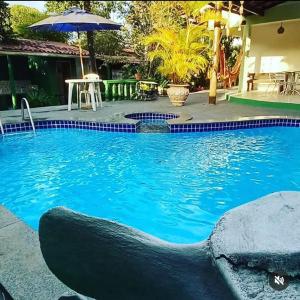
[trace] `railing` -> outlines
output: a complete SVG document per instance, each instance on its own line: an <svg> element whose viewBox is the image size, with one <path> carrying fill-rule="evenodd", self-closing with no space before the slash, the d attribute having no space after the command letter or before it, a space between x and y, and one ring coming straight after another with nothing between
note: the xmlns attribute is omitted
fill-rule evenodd
<svg viewBox="0 0 300 300"><path fill-rule="evenodd" d="M0 120L0 130L2 135L4 135L4 130L1 119Z"/></svg>
<svg viewBox="0 0 300 300"><path fill-rule="evenodd" d="M22 120L25 121L24 102L26 105L26 106L28 114L31 124L34 134L35 132L35 127L31 113L30 107L28 102L26 98L22 98L21 101L21 110Z"/></svg>
<svg viewBox="0 0 300 300"><path fill-rule="evenodd" d="M16 94L25 94L32 89L39 87L36 85L32 85L30 81L24 80L17 80L15 81L16 89ZM0 95L11 95L11 89L9 81L1 80L0 81Z"/></svg>
<svg viewBox="0 0 300 300"><path fill-rule="evenodd" d="M105 84L104 100L107 101L130 100L132 100L135 98L136 94L136 84L138 81L133 79L129 79L127 80L103 80L104 86Z"/></svg>

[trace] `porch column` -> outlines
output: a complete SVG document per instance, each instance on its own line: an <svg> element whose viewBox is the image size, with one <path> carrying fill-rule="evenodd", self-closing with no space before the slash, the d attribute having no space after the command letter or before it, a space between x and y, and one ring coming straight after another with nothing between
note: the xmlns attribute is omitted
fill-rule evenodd
<svg viewBox="0 0 300 300"><path fill-rule="evenodd" d="M248 58L250 47L250 26L251 25L247 24L244 27L243 32L242 47L241 51L243 51L243 59L242 59L240 71L239 76L239 83L238 92L246 92L247 90L248 69Z"/></svg>
<svg viewBox="0 0 300 300"><path fill-rule="evenodd" d="M9 81L11 93L12 103L13 109L16 109L17 104L16 99L16 87L14 77L13 67L11 61L10 57L8 54L7 57L8 69Z"/></svg>
<svg viewBox="0 0 300 300"><path fill-rule="evenodd" d="M112 80L112 67L110 63L107 63L107 78L110 80Z"/></svg>
<svg viewBox="0 0 300 300"><path fill-rule="evenodd" d="M214 22L214 30L213 51L214 55L213 60L213 64L210 81L209 98L209 104L216 104L217 81L217 74L219 66L220 52L221 27L221 23L219 20L221 20L222 14L222 1L216 1L215 7L216 13L216 20L218 20Z"/></svg>

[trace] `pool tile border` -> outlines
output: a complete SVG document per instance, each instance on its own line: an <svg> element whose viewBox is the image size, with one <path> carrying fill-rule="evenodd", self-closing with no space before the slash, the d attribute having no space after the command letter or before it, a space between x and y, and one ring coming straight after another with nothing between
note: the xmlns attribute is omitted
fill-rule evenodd
<svg viewBox="0 0 300 300"><path fill-rule="evenodd" d="M260 119L250 120L230 121L226 121L203 123L198 123L176 124L169 124L170 132L171 133L199 132L220 131L228 130L249 129L253 128L270 127L276 127L280 126L285 127L300 127L300 119L276 118L270 119Z"/></svg>
<svg viewBox="0 0 300 300"><path fill-rule="evenodd" d="M201 123L182 123L168 124L171 133L201 132L217 131L230 130L245 129L265 127L273 127L277 126L290 127L300 127L300 119L282 118L273 118L271 119L239 120L240 121L225 121ZM135 133L139 132L140 122L134 123L112 123L89 121L61 120L43 120L41 121L35 121L35 125L36 129L48 129L52 128L63 129L68 129L72 128L90 130L116 132L120 132ZM15 133L29 131L33 130L29 122L22 122L20 123L9 123L3 124L4 133ZM144 116L148 116L146 112Z"/></svg>
<svg viewBox="0 0 300 300"><path fill-rule="evenodd" d="M111 123L99 122L85 121L63 120L45 120L41 121L35 121L34 123L36 129L48 129L52 128L63 129L71 129L69 128L83 129L100 131L121 132L134 133L138 130L136 124L122 123ZM28 131L32 130L32 125L28 122L21 122L23 123L7 124L3 124L4 133L12 133L19 132Z"/></svg>

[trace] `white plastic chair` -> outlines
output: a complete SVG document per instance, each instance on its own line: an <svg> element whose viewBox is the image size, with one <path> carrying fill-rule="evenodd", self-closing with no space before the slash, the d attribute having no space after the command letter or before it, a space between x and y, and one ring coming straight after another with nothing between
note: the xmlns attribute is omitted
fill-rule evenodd
<svg viewBox="0 0 300 300"><path fill-rule="evenodd" d="M299 72L295 72L293 77L293 81L290 82L290 91L291 95L294 95L296 92L299 96L300 94L300 89L299 91L300 81L300 74Z"/></svg>
<svg viewBox="0 0 300 300"><path fill-rule="evenodd" d="M285 72L285 83L284 88L281 93L281 94L286 95L294 93L296 91L292 92L293 88L294 90L294 86L296 83L295 72L292 72L289 71Z"/></svg>
<svg viewBox="0 0 300 300"><path fill-rule="evenodd" d="M84 95L85 101L86 104L89 105L91 101L91 93L88 87L90 85L88 84L84 84L84 89L80 91L79 96L79 108L81 108L82 96L83 95ZM98 80L100 79L98 74L95 74L92 73L84 75L83 79L94 80ZM96 87L94 94L96 105L97 106L99 106L99 102L100 103L102 107L102 104L101 93L99 97L98 94L97 89ZM100 87L99 89L99 94L100 92ZM100 100L99 98L100 96Z"/></svg>
<svg viewBox="0 0 300 300"><path fill-rule="evenodd" d="M283 90L285 90L286 83L285 82L285 74L281 72L279 73L269 73L269 81L270 81L265 92L268 93L269 91L270 86L272 94L276 88L278 92L280 88L280 86L283 86Z"/></svg>

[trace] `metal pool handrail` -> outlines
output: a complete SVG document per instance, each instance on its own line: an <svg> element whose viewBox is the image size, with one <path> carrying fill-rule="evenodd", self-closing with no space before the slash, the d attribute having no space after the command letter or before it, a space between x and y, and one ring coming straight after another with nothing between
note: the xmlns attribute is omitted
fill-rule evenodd
<svg viewBox="0 0 300 300"><path fill-rule="evenodd" d="M0 120L0 130L2 135L4 135L4 130L1 119Z"/></svg>
<svg viewBox="0 0 300 300"><path fill-rule="evenodd" d="M35 133L35 127L31 113L30 107L28 102L26 98L22 98L21 101L21 110L22 120L25 121L24 104L25 102L28 113L32 128L34 133Z"/></svg>

